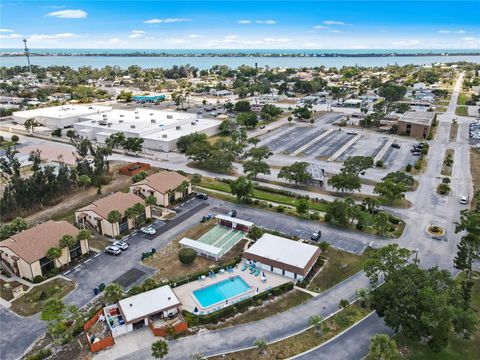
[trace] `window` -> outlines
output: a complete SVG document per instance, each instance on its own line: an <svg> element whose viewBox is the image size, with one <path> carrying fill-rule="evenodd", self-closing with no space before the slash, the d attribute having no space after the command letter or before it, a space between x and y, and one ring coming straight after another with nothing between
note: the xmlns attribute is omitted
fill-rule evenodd
<svg viewBox="0 0 480 360"><path fill-rule="evenodd" d="M282 275L285 276L285 271L286 270L282 269Z"/></svg>
<svg viewBox="0 0 480 360"><path fill-rule="evenodd" d="M294 279L297 279L297 273L294 273Z"/></svg>
<svg viewBox="0 0 480 360"><path fill-rule="evenodd" d="M42 275L45 275L49 273L55 266L54 261L49 259L45 257L43 257L43 258L39 260L41 268Z"/></svg>
<svg viewBox="0 0 480 360"><path fill-rule="evenodd" d="M270 266L270 271L273 272L273 266Z"/></svg>
<svg viewBox="0 0 480 360"><path fill-rule="evenodd" d="M73 259L81 255L82 255L82 253L80 241L77 241L75 245L74 246L70 248L70 258Z"/></svg>

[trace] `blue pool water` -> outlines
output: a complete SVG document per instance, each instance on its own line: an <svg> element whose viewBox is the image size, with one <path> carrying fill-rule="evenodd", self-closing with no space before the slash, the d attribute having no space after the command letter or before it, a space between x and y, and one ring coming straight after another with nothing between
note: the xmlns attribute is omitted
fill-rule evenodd
<svg viewBox="0 0 480 360"><path fill-rule="evenodd" d="M223 302L236 296L246 292L250 289L249 285L239 276L235 276L222 281L212 285L193 291L193 294L196 298L202 307L205 308L218 303Z"/></svg>

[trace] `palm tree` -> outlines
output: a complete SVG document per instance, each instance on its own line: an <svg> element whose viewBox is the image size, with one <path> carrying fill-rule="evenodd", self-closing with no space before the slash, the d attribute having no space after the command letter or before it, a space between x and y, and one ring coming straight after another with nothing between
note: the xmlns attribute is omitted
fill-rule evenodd
<svg viewBox="0 0 480 360"><path fill-rule="evenodd" d="M167 342L164 340L157 340L156 342L152 343L151 351L154 358L161 359L165 357L168 353L169 348Z"/></svg>
<svg viewBox="0 0 480 360"><path fill-rule="evenodd" d="M75 245L76 244L76 240L73 236L69 235L64 235L59 241L59 248L63 251L64 248L67 248L68 260L69 263L71 261L69 249Z"/></svg>
<svg viewBox="0 0 480 360"><path fill-rule="evenodd" d="M191 183L194 187L195 188L201 183L202 177L200 174L196 173L192 175L191 179Z"/></svg>
<svg viewBox="0 0 480 360"><path fill-rule="evenodd" d="M256 346L259 350L260 354L263 355L266 353L267 345L266 341L263 339L256 339L254 342L254 346Z"/></svg>
<svg viewBox="0 0 480 360"><path fill-rule="evenodd" d="M319 315L315 314L317 315L312 315L309 320L309 324L314 327L315 327L315 332L319 337L322 333L322 325L323 319L321 315Z"/></svg>
<svg viewBox="0 0 480 360"><path fill-rule="evenodd" d="M185 198L186 194L185 194L189 187L189 182L185 180L186 181L182 181L182 182L175 190L175 192L178 192L182 194L182 198Z"/></svg>
<svg viewBox="0 0 480 360"><path fill-rule="evenodd" d="M112 237L114 237L114 224L119 223L122 217L122 214L117 210L111 210L107 216L107 221L112 224Z"/></svg>
<svg viewBox="0 0 480 360"><path fill-rule="evenodd" d="M377 334L370 339L370 344L369 351L370 349L369 359L374 360L392 360L397 358L399 354L395 340L391 339L387 334Z"/></svg>
<svg viewBox="0 0 480 360"><path fill-rule="evenodd" d="M24 122L24 126L27 131L29 131L31 135L33 135L35 127L40 125L39 122L38 124L34 118L30 118L32 119L28 119Z"/></svg>
<svg viewBox="0 0 480 360"><path fill-rule="evenodd" d="M59 260L62 255L62 249L61 249L57 247L52 247L50 248L49 248L45 256L46 256L48 260L54 261L54 265L56 260L57 261L58 261L60 265L61 266L62 266L61 262Z"/></svg>
<svg viewBox="0 0 480 360"><path fill-rule="evenodd" d="M153 206L151 205L156 205L156 199L154 195L150 195L146 198L145 199L145 203L148 205Z"/></svg>

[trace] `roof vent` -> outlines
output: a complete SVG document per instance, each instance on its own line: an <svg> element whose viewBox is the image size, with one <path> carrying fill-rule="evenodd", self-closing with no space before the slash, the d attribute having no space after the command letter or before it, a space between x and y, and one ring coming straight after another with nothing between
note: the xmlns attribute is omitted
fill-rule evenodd
<svg viewBox="0 0 480 360"><path fill-rule="evenodd" d="M120 114L119 117L123 118L124 116L124 114Z"/></svg>
<svg viewBox="0 0 480 360"><path fill-rule="evenodd" d="M191 125L194 126L196 125L196 122L191 122Z"/></svg>
<svg viewBox="0 0 480 360"><path fill-rule="evenodd" d="M124 121L125 120L121 119L120 118L119 123L123 123Z"/></svg>
<svg viewBox="0 0 480 360"><path fill-rule="evenodd" d="M181 126L176 126L176 130L181 130Z"/></svg>
<svg viewBox="0 0 480 360"><path fill-rule="evenodd" d="M152 112L151 111L150 116L153 116L155 114Z"/></svg>
<svg viewBox="0 0 480 360"><path fill-rule="evenodd" d="M128 305L131 307L134 305L131 303Z"/></svg>
<svg viewBox="0 0 480 360"><path fill-rule="evenodd" d="M130 125L131 130L132 129L135 129L135 125Z"/></svg>
<svg viewBox="0 0 480 360"><path fill-rule="evenodd" d="M167 138L167 134L162 134L162 138Z"/></svg>
<svg viewBox="0 0 480 360"><path fill-rule="evenodd" d="M134 113L137 114L140 112L137 110L136 109Z"/></svg>
<svg viewBox="0 0 480 360"><path fill-rule="evenodd" d="M168 300L171 300L171 297L168 297Z"/></svg>
<svg viewBox="0 0 480 360"><path fill-rule="evenodd" d="M96 120L92 120L91 123L96 123Z"/></svg>

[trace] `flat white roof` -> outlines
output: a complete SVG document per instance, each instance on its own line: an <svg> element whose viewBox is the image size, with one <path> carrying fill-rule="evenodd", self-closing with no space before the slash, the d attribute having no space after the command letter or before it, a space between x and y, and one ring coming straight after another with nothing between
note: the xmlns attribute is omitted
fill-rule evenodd
<svg viewBox="0 0 480 360"><path fill-rule="evenodd" d="M195 132L200 132L204 130L219 126L222 122L219 120L198 118L200 119L194 119L190 121L186 121L180 122L169 127L164 129L160 128L159 131L143 136L145 139L154 140L158 140L169 141L173 139L177 139L184 135L188 135ZM192 125L193 122L196 125Z"/></svg>
<svg viewBox="0 0 480 360"><path fill-rule="evenodd" d="M198 250L205 253L211 254L215 256L219 255L222 251L222 249L205 243L187 238L184 238L180 240L180 244L190 248Z"/></svg>
<svg viewBox="0 0 480 360"><path fill-rule="evenodd" d="M215 218L222 220L229 221L233 223L234 223L242 225L249 227L253 226L255 224L252 222L248 221L237 218L232 217L220 214L218 215L216 215Z"/></svg>
<svg viewBox="0 0 480 360"><path fill-rule="evenodd" d="M23 111L15 112L13 115L17 117L27 118L42 117L58 118L59 119L74 117L80 117L92 114L99 114L111 110L112 108L108 106L90 105L63 105L65 106L60 106L41 108Z"/></svg>
<svg viewBox="0 0 480 360"><path fill-rule="evenodd" d="M303 243L267 233L265 233L262 237L255 242L245 253L245 255L251 254L300 268L304 268L318 250L319 247Z"/></svg>
<svg viewBox="0 0 480 360"><path fill-rule="evenodd" d="M180 305L180 302L172 290L170 286L166 285L125 299L119 300L119 305L127 323L134 320L147 317L149 315Z"/></svg>

